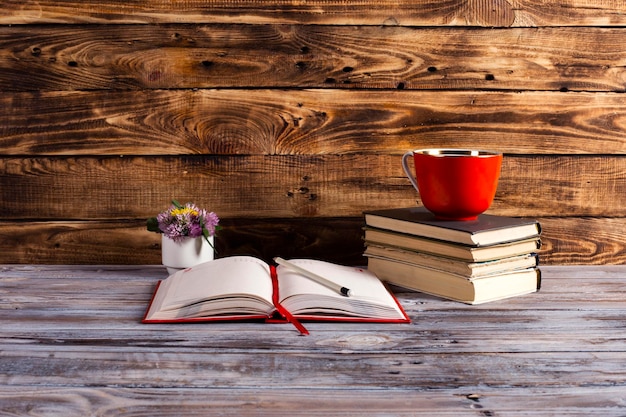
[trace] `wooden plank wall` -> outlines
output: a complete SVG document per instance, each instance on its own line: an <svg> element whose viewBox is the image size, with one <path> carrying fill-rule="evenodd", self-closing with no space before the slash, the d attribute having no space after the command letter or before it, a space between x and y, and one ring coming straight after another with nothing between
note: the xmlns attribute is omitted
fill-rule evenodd
<svg viewBox="0 0 626 417"><path fill-rule="evenodd" d="M0 0L0 263L160 263L159 236L144 231L144 220L166 207L171 198L195 202L220 214L224 228L217 243L220 256L247 252L261 256L308 256L351 264L363 264L361 234L363 210L416 204L416 196L400 167L401 155L409 149L428 147L463 147L495 149L505 153L501 182L491 214L538 217L544 228L543 264L617 264L626 262L626 2L611 0L379 0L375 1L193 0L183 2L136 0L25 1Z"/></svg>

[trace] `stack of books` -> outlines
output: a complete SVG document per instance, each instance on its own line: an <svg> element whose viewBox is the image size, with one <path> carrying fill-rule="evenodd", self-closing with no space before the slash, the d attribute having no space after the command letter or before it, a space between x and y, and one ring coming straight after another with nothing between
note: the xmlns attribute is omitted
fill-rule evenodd
<svg viewBox="0 0 626 417"><path fill-rule="evenodd" d="M458 221L438 220L424 208L413 207L370 211L364 213L366 226L364 230L365 250L369 269L382 280L394 285L469 304L477 304L526 294L538 291L541 284L541 273L538 266L538 251L541 245L541 225L535 220L482 214L475 221Z"/></svg>

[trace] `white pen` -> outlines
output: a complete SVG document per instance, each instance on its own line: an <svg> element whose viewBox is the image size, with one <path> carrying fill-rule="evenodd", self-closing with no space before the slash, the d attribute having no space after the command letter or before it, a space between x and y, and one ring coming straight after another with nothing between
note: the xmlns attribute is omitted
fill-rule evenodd
<svg viewBox="0 0 626 417"><path fill-rule="evenodd" d="M318 283L336 291L340 294L347 297L351 296L351 290L347 288L326 279L312 272L298 266L279 257L275 257L274 260L276 263L301 274L306 277Z"/></svg>

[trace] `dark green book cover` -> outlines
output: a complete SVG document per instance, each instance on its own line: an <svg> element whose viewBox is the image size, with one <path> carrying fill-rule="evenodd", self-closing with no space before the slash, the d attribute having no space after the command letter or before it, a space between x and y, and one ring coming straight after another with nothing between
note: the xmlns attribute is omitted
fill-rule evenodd
<svg viewBox="0 0 626 417"><path fill-rule="evenodd" d="M481 214L476 220L468 221L440 220L423 207L407 207L367 211L364 212L366 222L368 226L424 237L450 241L470 245L488 245L524 239L540 235L541 227L538 221L531 219Z"/></svg>

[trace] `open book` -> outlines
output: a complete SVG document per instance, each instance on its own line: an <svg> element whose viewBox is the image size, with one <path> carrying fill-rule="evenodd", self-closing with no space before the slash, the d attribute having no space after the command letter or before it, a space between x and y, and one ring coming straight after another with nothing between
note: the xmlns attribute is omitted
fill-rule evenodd
<svg viewBox="0 0 626 417"><path fill-rule="evenodd" d="M298 320L320 320L386 322L409 322L408 317L396 299L375 275L363 269L338 265L322 261L300 259L289 262L351 290L351 296L345 296L286 267L269 265L261 260L251 256L233 256L218 259L176 272L158 284L143 321L148 323L180 322L222 320L271 319L280 316L292 322L304 333L299 326Z"/></svg>

